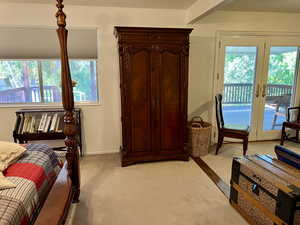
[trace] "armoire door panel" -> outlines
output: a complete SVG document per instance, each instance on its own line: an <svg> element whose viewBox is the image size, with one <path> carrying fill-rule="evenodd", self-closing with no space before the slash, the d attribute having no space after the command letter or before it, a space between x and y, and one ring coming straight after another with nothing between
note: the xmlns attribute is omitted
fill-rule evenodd
<svg viewBox="0 0 300 225"><path fill-rule="evenodd" d="M151 95L150 85L151 79L150 75L151 69L150 64L151 52L146 49L142 49L139 51L135 49L134 53L129 51L129 71L126 75L127 84L128 90L127 101L129 104L125 107L129 107L130 121L130 151L134 152L141 151L151 151L151 101L150 103Z"/></svg>
<svg viewBox="0 0 300 225"><path fill-rule="evenodd" d="M163 51L161 54L161 62L160 85L160 113L161 147L161 151L166 151L182 149L184 140L183 139L182 131L183 129L183 119L181 105L182 86L181 77L181 59L180 53L172 51Z"/></svg>

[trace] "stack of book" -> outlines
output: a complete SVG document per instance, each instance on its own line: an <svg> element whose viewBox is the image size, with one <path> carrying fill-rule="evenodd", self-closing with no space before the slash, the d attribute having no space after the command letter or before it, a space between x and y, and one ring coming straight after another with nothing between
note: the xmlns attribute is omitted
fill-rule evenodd
<svg viewBox="0 0 300 225"><path fill-rule="evenodd" d="M17 124L16 122L17 130L18 134L31 133L37 133L41 132L45 133L52 132L58 133L62 132L62 128L63 124L62 125L63 120L61 116L58 113L52 114L43 113L42 115L29 115L25 114L25 116L21 114L18 119Z"/></svg>

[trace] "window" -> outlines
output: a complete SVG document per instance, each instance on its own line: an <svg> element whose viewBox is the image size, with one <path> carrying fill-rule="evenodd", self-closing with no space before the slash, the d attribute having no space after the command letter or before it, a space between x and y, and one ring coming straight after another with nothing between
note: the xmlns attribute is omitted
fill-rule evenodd
<svg viewBox="0 0 300 225"><path fill-rule="evenodd" d="M48 60L0 60L0 104L21 103L46 103L61 102L61 69L60 60L54 60L50 59ZM96 60L79 60L70 60L70 68L72 79L77 84L73 89L74 95L75 102L97 102L98 98L97 83Z"/></svg>

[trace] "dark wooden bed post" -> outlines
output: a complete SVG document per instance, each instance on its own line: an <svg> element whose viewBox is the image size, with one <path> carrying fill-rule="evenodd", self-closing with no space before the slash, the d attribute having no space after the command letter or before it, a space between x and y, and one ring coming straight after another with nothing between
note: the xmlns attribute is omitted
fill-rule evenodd
<svg viewBox="0 0 300 225"><path fill-rule="evenodd" d="M67 153L66 157L68 164L68 171L70 178L72 182L73 194L74 192L73 202L78 202L80 193L80 178L78 144L75 136L77 131L76 126L76 120L74 114L74 102L72 81L70 71L68 55L67 46L67 41L68 31L66 28L66 16L63 10L64 6L63 4L63 0L57 0L57 5L58 11L56 14L58 27L57 32L59 40L61 53L61 71L62 93L62 98L63 106L65 111L64 118L64 133L66 137L65 142L66 147L67 145Z"/></svg>

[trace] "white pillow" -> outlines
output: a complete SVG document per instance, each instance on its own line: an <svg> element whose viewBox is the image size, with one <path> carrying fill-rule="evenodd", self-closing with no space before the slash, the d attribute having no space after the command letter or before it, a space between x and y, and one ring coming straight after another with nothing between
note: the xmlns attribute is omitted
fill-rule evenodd
<svg viewBox="0 0 300 225"><path fill-rule="evenodd" d="M7 167L18 159L26 150L27 149L18 144L14 143L0 141L0 172L4 171Z"/></svg>
<svg viewBox="0 0 300 225"><path fill-rule="evenodd" d="M0 172L0 190L8 189L10 188L14 188L17 186L9 180L3 176L2 172Z"/></svg>

